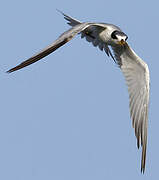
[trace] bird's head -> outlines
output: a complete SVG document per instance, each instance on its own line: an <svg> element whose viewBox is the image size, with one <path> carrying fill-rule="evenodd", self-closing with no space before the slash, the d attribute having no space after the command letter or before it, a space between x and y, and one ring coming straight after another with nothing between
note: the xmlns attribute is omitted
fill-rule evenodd
<svg viewBox="0 0 159 180"><path fill-rule="evenodd" d="M126 41L128 38L128 36L124 33L121 31L116 30L112 32L111 35L111 39L113 43L113 44L118 45L119 45L123 46L126 42Z"/></svg>

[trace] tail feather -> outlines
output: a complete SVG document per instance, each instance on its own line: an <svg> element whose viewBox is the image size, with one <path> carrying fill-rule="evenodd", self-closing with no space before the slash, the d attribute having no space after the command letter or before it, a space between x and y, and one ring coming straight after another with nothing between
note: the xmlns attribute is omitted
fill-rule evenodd
<svg viewBox="0 0 159 180"><path fill-rule="evenodd" d="M57 11L61 13L64 17L64 19L65 19L69 22L66 24L68 24L73 27L74 26L80 24L81 24L81 22L67 15L61 11L57 9Z"/></svg>

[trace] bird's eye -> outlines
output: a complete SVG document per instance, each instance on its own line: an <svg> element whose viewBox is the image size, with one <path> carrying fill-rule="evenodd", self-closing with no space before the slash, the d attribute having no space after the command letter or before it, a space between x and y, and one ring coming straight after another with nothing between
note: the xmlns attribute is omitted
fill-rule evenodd
<svg viewBox="0 0 159 180"><path fill-rule="evenodd" d="M117 31L113 31L111 35L111 38L116 39L117 39L116 35Z"/></svg>

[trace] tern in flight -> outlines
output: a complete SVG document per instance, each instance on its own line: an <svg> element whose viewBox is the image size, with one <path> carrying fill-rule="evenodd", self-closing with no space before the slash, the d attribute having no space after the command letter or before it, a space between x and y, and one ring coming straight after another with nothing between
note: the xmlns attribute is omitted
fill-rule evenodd
<svg viewBox="0 0 159 180"><path fill-rule="evenodd" d="M125 78L128 88L129 96L129 100L130 116L132 120L132 125L135 130L135 135L137 139L137 147L142 147L141 172L144 173L145 169L146 155L147 139L148 117L149 92L149 70L147 65L132 49L127 42L128 36L118 27L112 24L102 23L85 22L83 23L61 12L64 16L71 28L62 34L50 45L38 53L15 67L14 67L7 71L9 73L13 72L36 62L53 52L71 40L76 34L81 34L81 38L85 38L89 42L91 42L94 46L98 46L100 50L105 51L107 55L111 57L120 68Z"/></svg>

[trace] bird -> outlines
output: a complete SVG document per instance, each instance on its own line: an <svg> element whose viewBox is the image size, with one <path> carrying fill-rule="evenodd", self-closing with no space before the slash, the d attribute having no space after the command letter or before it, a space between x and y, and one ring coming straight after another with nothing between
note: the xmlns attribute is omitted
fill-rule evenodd
<svg viewBox="0 0 159 180"><path fill-rule="evenodd" d="M137 139L137 147L142 147L141 166L141 173L145 172L146 157L147 143L148 116L149 102L150 80L149 69L147 64L141 59L127 43L128 36L117 26L112 24L105 23L83 22L80 21L67 15L61 11L58 10L64 17L67 21L67 24L71 26L71 28L62 34L50 45L28 59L16 66L7 71L7 74L21 69L38 61L56 50L68 42L77 35L81 35L81 38L84 38L102 51L104 50L107 56L111 57L121 70L125 78L126 83L128 88L129 97L129 101L130 117L132 121L132 125L135 131L135 135Z"/></svg>

